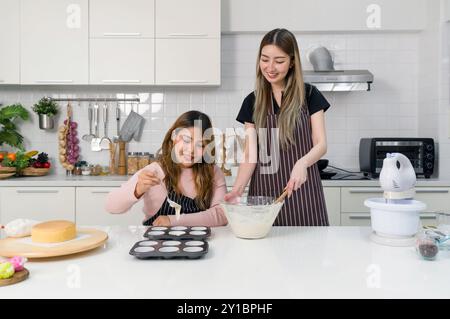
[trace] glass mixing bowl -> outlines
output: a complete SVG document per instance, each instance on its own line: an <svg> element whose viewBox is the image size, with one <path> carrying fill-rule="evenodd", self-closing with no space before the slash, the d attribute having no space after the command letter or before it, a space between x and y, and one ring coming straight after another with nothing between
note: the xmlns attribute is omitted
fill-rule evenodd
<svg viewBox="0 0 450 319"><path fill-rule="evenodd" d="M274 203L276 199L275 197L256 196L248 196L246 197L239 197L229 202L223 201L221 203L221 207L223 208L229 224L235 236L241 238L250 239L263 238L269 233L276 218L284 202L278 203Z"/></svg>

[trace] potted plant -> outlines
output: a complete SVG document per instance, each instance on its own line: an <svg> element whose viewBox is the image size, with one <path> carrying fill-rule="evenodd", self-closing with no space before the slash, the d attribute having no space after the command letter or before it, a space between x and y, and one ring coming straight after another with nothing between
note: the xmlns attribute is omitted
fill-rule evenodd
<svg viewBox="0 0 450 319"><path fill-rule="evenodd" d="M14 104L8 106L0 107L0 148L4 143L14 148L22 150L24 149L23 144L23 137L17 130L15 122L16 119L19 118L26 121L29 117L29 112L20 104Z"/></svg>
<svg viewBox="0 0 450 319"><path fill-rule="evenodd" d="M44 97L36 103L32 108L33 111L39 115L39 129L53 129L54 123L53 117L58 113L58 107L57 103L48 97Z"/></svg>

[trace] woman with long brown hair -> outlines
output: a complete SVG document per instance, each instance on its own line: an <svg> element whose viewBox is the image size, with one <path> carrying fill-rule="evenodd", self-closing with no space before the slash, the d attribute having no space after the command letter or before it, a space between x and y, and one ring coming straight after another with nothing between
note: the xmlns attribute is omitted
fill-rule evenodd
<svg viewBox="0 0 450 319"><path fill-rule="evenodd" d="M118 189L108 194L105 209L111 213L125 213L129 208L141 199L145 200L143 210L146 216L143 225L168 226L180 225L191 226L221 226L227 224L227 220L219 204L226 192L225 179L221 170L215 165L214 156L214 141L211 122L206 114L196 111L190 111L181 115L175 122L166 134L161 147L158 153L156 161L140 170ZM175 209L169 205L167 198L181 205L181 214L178 219L175 215Z"/></svg>
<svg viewBox="0 0 450 319"><path fill-rule="evenodd" d="M241 195L250 180L249 195L278 197L285 189L289 194L274 224L292 226L324 226L329 224L321 181L316 162L325 154L327 149L324 114L330 105L316 87L303 81L302 70L298 46L295 36L286 29L275 29L266 34L262 39L258 53L255 90L244 99L237 120L245 125L247 135L244 154L244 162L240 164L238 174L232 191L224 197L227 201Z"/></svg>

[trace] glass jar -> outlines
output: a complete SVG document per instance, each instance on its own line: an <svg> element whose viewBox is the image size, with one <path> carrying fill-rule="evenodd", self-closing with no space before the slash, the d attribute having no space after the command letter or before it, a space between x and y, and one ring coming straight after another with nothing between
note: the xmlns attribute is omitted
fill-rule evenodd
<svg viewBox="0 0 450 319"><path fill-rule="evenodd" d="M110 170L109 166L104 166L102 167L102 171L101 175L108 175L110 174Z"/></svg>
<svg viewBox="0 0 450 319"><path fill-rule="evenodd" d="M74 167L73 174L76 175L82 175L82 171L81 164L77 162Z"/></svg>
<svg viewBox="0 0 450 319"><path fill-rule="evenodd" d="M427 233L422 231L417 235L416 248L417 253L424 259L427 260L434 260L439 251L439 248L435 238Z"/></svg>
<svg viewBox="0 0 450 319"><path fill-rule="evenodd" d="M150 154L149 152L145 152L140 154L138 162L139 162L139 169L141 169L145 167L150 164Z"/></svg>
<svg viewBox="0 0 450 319"><path fill-rule="evenodd" d="M139 153L137 152L128 152L127 161L127 169L128 175L132 175L136 173L139 169Z"/></svg>
<svg viewBox="0 0 450 319"><path fill-rule="evenodd" d="M82 175L85 176L89 176L91 172L91 170L90 166L86 165L82 165L84 166L81 166Z"/></svg>

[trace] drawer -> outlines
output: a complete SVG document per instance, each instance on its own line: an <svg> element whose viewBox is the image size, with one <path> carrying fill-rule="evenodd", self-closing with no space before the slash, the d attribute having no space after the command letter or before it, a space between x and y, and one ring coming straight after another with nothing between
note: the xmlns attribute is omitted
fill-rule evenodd
<svg viewBox="0 0 450 319"><path fill-rule="evenodd" d="M364 201L369 198L380 197L384 196L381 188L357 187L341 187L341 213L354 213L369 212L369 208L364 205ZM448 210L450 199L450 188L440 187L417 187L415 199L424 202L427 206L426 213L433 213L437 211Z"/></svg>
<svg viewBox="0 0 450 319"><path fill-rule="evenodd" d="M371 224L370 213L360 212L362 213L341 213L341 226L370 226ZM431 213L422 213L420 218L423 226L436 226L436 219L435 214Z"/></svg>
<svg viewBox="0 0 450 319"><path fill-rule="evenodd" d="M112 226L118 225L122 226L141 225L145 216L142 210L143 206L143 202L142 200L136 203L128 212L121 214L111 214L104 209L106 198L109 192L118 188L108 187L77 187L76 194L76 217L77 225L89 225Z"/></svg>
<svg viewBox="0 0 450 319"><path fill-rule="evenodd" d="M0 212L0 221L5 224L15 219L20 218L34 219L39 221L56 220L66 220L75 221L75 187L69 187L5 187L1 189Z"/></svg>

